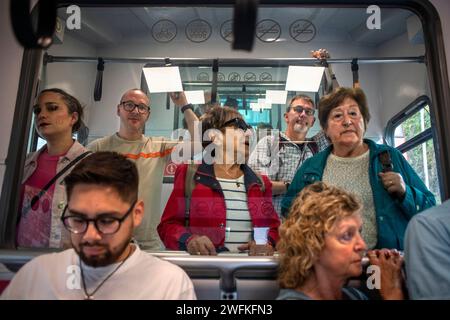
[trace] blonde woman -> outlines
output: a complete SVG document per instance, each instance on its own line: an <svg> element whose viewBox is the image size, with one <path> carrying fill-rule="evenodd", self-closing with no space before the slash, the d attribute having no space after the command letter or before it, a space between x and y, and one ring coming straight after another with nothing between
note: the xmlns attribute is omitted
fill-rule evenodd
<svg viewBox="0 0 450 320"><path fill-rule="evenodd" d="M340 300L344 299L359 300L367 300L366 294L355 288L346 286L348 279L358 277L362 274L362 259L367 248L361 234L362 221L360 212L362 207L358 199L352 194L341 189L319 182L306 187L294 201L291 207L288 218L279 229L280 238L277 248L280 255L280 263L279 282L281 289L278 299L325 300ZM381 272L381 286L380 294L385 299L402 299L401 274L402 258L396 252L386 250L369 252L370 262L379 265Z"/></svg>

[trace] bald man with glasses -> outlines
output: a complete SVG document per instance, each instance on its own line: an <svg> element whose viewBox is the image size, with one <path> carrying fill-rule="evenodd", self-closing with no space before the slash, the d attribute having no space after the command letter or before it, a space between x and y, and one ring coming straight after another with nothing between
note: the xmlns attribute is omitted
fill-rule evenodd
<svg viewBox="0 0 450 320"><path fill-rule="evenodd" d="M117 114L120 119L119 131L113 135L98 139L89 144L87 148L92 151L115 151L134 161L137 166L140 178L139 189L139 194L145 201L145 214L140 227L136 229L135 237L137 241L143 248L153 250L162 250L162 244L157 233L156 228L160 221L161 211L161 198L164 169L177 142L164 137L152 137L143 135L144 126L151 114L150 99L141 89L130 89L123 94L117 107ZM180 108L185 117L191 137L193 138L194 124L198 119L191 104L189 104L183 92L170 95L173 103Z"/></svg>

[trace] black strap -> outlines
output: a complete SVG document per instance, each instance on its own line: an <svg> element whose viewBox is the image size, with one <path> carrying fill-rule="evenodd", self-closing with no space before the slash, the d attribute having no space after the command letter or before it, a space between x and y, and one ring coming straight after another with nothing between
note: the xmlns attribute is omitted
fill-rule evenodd
<svg viewBox="0 0 450 320"><path fill-rule="evenodd" d="M309 147L313 154L314 155L318 153L319 151L319 147L316 141L309 141L308 143L308 147Z"/></svg>
<svg viewBox="0 0 450 320"><path fill-rule="evenodd" d="M35 205L39 200L47 191L56 181L59 178L80 160L86 156L91 153L91 151L87 151L80 155L72 161L60 171L45 185L37 195L33 197L30 203L30 205L27 211Z"/></svg>
<svg viewBox="0 0 450 320"><path fill-rule="evenodd" d="M97 71L95 86L94 91L94 101L100 101L102 97L102 83L104 67L104 62L103 58L98 58Z"/></svg>
<svg viewBox="0 0 450 320"><path fill-rule="evenodd" d="M189 227L190 217L190 206L192 193L194 188L195 188L195 184L194 177L198 167L198 165L194 163L189 163L188 166L185 179L185 228Z"/></svg>
<svg viewBox="0 0 450 320"><path fill-rule="evenodd" d="M353 79L353 87L355 87L359 82L359 71L358 60L357 58L353 58L351 63L351 67Z"/></svg>
<svg viewBox="0 0 450 320"><path fill-rule="evenodd" d="M234 7L233 24L233 39L232 46L233 50L239 50L252 51L255 36L257 20L257 15L259 0L236 0Z"/></svg>
<svg viewBox="0 0 450 320"><path fill-rule="evenodd" d="M188 104L184 106L180 109L183 114L187 109L192 109L190 110L194 111L194 108L192 104L188 103Z"/></svg>
<svg viewBox="0 0 450 320"><path fill-rule="evenodd" d="M242 102L243 108L245 111L247 116L247 109L246 92L246 85L243 85L242 88Z"/></svg>
<svg viewBox="0 0 450 320"><path fill-rule="evenodd" d="M217 94L218 76L219 64L218 59L214 59L213 61L212 68L212 78L211 97L211 102L212 104L216 103L218 99Z"/></svg>

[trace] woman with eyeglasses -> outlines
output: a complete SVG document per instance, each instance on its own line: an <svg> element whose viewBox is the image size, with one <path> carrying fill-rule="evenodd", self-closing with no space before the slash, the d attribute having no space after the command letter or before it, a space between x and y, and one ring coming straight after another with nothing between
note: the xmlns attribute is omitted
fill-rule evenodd
<svg viewBox="0 0 450 320"><path fill-rule="evenodd" d="M61 89L54 88L44 90L38 95L37 102L33 107L33 112L35 116L35 127L40 137L46 140L46 144L36 152L30 153L25 160L24 173L21 190L21 202L16 239L17 245L23 247L62 247L69 244L69 239L63 236L63 229L60 218L66 203L66 197L64 187L61 183L64 178L70 171L73 165L87 155L87 150L73 138L73 134L79 129L82 123L83 109L79 101L74 97Z"/></svg>
<svg viewBox="0 0 450 320"><path fill-rule="evenodd" d="M369 139L364 139L370 115L365 94L360 88L340 88L335 92L322 98L319 104L319 118L322 128L333 144L315 156L305 161L297 172L291 185L282 202L282 213L286 216L295 196L306 186L317 181L322 181L356 194L362 199L364 208L362 214L363 222L362 235L369 249L378 248L398 249L403 250L404 233L407 225L412 216L425 209L435 205L435 198L400 152L396 149L385 145L378 144Z"/></svg>
<svg viewBox="0 0 450 320"><path fill-rule="evenodd" d="M215 255L221 252L247 252L251 255L272 255L278 236L279 218L272 205L271 183L266 176L259 176L247 166L250 140L252 133L251 127L244 121L240 113L235 109L217 106L213 108L202 117L202 129L205 151L201 165L182 165L178 167L175 176L174 189L165 208L158 230L160 237L167 248L175 250L185 250L194 255Z"/></svg>

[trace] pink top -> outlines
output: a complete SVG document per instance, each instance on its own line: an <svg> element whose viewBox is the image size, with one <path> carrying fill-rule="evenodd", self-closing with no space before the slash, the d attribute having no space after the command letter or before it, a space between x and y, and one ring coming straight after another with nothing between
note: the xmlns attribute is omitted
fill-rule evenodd
<svg viewBox="0 0 450 320"><path fill-rule="evenodd" d="M57 155L53 156L48 154L48 150L44 149L39 155L37 159L37 166L34 172L25 182L22 186L21 195L21 210L20 219L17 236L17 245L27 247L48 247L51 227L52 205L52 201L55 185L54 183L32 208L29 208L32 198L37 195L52 178L56 175L57 165L59 160L62 155Z"/></svg>

